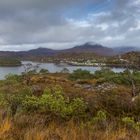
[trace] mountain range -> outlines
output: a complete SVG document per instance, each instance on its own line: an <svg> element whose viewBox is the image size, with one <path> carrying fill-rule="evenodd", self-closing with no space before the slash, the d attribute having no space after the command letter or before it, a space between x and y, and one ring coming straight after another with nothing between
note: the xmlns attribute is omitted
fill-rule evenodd
<svg viewBox="0 0 140 140"><path fill-rule="evenodd" d="M56 54L67 53L82 53L86 52L93 53L97 54L97 55L110 56L121 54L123 54L129 52L135 51L140 52L140 48L136 47L122 47L110 48L99 44L93 43L87 42L89 43L81 44L83 45L78 45L74 47L69 49L57 50L50 49L46 48L40 48L34 49L27 51L17 51L19 52L11 51L0 51L0 57L20 57L37 56L51 56Z"/></svg>
<svg viewBox="0 0 140 140"><path fill-rule="evenodd" d="M115 53L120 54L122 54L134 51L135 52L140 52L140 47L127 46L123 46L121 47L116 47L113 49Z"/></svg>

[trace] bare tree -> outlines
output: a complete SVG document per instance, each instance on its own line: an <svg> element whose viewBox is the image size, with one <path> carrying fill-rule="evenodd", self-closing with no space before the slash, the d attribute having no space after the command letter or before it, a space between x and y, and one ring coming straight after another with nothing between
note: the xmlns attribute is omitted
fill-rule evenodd
<svg viewBox="0 0 140 140"><path fill-rule="evenodd" d="M25 80L27 85L29 85L30 81L30 74L36 73L40 67L39 66L40 64L33 65L32 63L26 63L28 64L23 64L24 70L23 77L24 75Z"/></svg>
<svg viewBox="0 0 140 140"><path fill-rule="evenodd" d="M133 61L130 61L126 62L125 66L126 64L126 68L128 76L128 81L130 82L132 89L132 97L133 97L137 96L136 87L136 82L133 75L134 71L134 69L137 69L137 66L134 67L134 65Z"/></svg>

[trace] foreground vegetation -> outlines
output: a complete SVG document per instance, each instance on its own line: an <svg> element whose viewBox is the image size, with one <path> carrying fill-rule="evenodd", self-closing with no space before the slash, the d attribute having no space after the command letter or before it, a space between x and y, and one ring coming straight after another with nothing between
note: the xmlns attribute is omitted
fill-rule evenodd
<svg viewBox="0 0 140 140"><path fill-rule="evenodd" d="M140 71L135 71L131 72L127 70L122 73L115 73L110 70L105 68L92 74L90 72L79 69L70 74L66 70L61 73L50 73L46 70L41 70L39 73L34 70L26 72L19 76L15 75L8 75L5 80L0 80L0 139L5 140L87 140L85 139L94 140L138 140L140 137L140 91L139 87L140 83Z"/></svg>

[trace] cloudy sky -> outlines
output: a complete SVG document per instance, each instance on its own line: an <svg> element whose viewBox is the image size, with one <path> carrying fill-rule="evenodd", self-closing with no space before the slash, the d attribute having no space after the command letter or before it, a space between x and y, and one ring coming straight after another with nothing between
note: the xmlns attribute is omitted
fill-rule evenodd
<svg viewBox="0 0 140 140"><path fill-rule="evenodd" d="M81 44L87 42L94 42L102 44L106 46L112 47L117 46L136 46L140 47L140 0L0 0L0 50L27 50L40 47L46 47L54 49L59 49L73 47L74 45Z"/></svg>

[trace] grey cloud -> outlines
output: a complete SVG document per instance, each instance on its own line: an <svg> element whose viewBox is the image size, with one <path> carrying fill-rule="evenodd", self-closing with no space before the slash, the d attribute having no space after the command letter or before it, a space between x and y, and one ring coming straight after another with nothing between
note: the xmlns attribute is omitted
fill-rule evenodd
<svg viewBox="0 0 140 140"><path fill-rule="evenodd" d="M79 4L82 6L86 6L87 2L84 0L69 0L71 1L63 0L13 0L3 0L5 1L0 1L0 31L1 37L3 37L5 41L5 44L32 43L37 43L37 40L39 44L43 39L39 40L38 38L32 38L35 36L39 36L36 34L44 34L44 31L48 33L49 28L52 28L53 26L60 27L67 24L67 22L63 16L63 13L65 13L65 10L69 10L71 9L73 5L82 8L78 6ZM96 3L100 1L94 0L92 2L92 0L87 3Z"/></svg>
<svg viewBox="0 0 140 140"><path fill-rule="evenodd" d="M83 43L87 41L91 41L100 42L106 45L113 46L127 44L137 45L138 46L140 42L139 40L140 32L138 27L140 23L140 9L140 0L114 0L114 6L107 11L100 11L100 13L95 14L94 12L89 14L83 19L71 17L67 17L66 13L69 12L73 14L73 16L77 14L77 15L81 16L79 12L75 13L74 14L75 10L81 12L85 10L89 5L93 5L99 4L103 2L107 2L107 0L53 0L1 0L0 3L0 49L4 49L4 44L6 49L12 49L14 50L32 48L41 45L48 47L59 48L67 48L77 43ZM70 22L69 18L73 18L73 22ZM137 29L133 31L129 30L133 28ZM124 36L120 39L119 36Z"/></svg>

